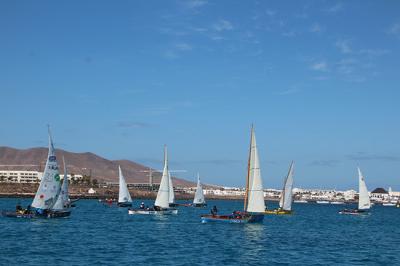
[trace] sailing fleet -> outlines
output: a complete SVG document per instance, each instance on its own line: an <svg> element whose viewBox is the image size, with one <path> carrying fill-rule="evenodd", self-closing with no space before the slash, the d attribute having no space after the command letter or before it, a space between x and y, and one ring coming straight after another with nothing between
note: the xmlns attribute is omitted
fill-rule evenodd
<svg viewBox="0 0 400 266"><path fill-rule="evenodd" d="M262 223L265 215L292 215L294 163L292 160L283 183L283 187L279 202L279 208L275 209L268 209L265 204L264 197L263 183L261 175L260 163L254 127L252 125L250 136L250 142L246 181L246 185L243 210L234 210L228 214L218 214L215 206L210 214L204 214L200 217L202 223L215 222L240 223ZM51 134L49 127L48 131L49 139L48 155L44 172L39 187L31 204L25 209L17 206L16 211L3 211L2 215L7 217L30 218L51 218L68 217L71 213L71 203L68 190L67 166L63 157L64 175L63 181L61 182L59 171L59 167ZM179 206L175 201L175 195L172 178L168 166L168 154L167 147L165 144L164 149L164 165L160 184L155 201L153 206L148 207L142 203L139 208L132 208L132 198L120 165L118 166L119 180L119 192L117 205L120 207L128 207L128 215L165 215L178 214L177 206ZM371 204L365 180L360 168L358 168L359 186L359 192L358 207L355 209L345 209L340 211L339 214L362 215L368 214ZM192 204L183 204L184 206L201 207L207 206L199 174L198 173L196 190Z"/></svg>

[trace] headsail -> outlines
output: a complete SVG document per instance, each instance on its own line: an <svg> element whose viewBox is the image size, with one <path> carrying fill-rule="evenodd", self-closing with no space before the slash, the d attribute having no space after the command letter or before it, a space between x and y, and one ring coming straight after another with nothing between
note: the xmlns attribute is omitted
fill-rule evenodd
<svg viewBox="0 0 400 266"><path fill-rule="evenodd" d="M68 175L64 157L63 156L64 171L64 175L63 182L61 187L61 191L58 197L56 202L53 207L54 210L62 210L68 208L69 208L70 201L69 196L69 192Z"/></svg>
<svg viewBox="0 0 400 266"><path fill-rule="evenodd" d="M168 164L167 151L167 147L165 144L164 151L164 167L159 189L157 195L156 201L155 202L155 206L157 206L163 208L169 208L169 177Z"/></svg>
<svg viewBox="0 0 400 266"><path fill-rule="evenodd" d="M279 207L283 209L284 210L291 211L292 201L293 178L293 171L294 163L292 160L287 177L285 179L284 185L281 196L279 204Z"/></svg>
<svg viewBox="0 0 400 266"><path fill-rule="evenodd" d="M359 182L359 196L358 209L361 210L366 210L370 208L370 200L367 187L363 176L361 172L360 168L358 168Z"/></svg>
<svg viewBox="0 0 400 266"><path fill-rule="evenodd" d="M132 202L132 201L127 185L124 177L120 165L119 168L119 194L118 203L123 203Z"/></svg>
<svg viewBox="0 0 400 266"><path fill-rule="evenodd" d="M253 127L252 126L251 133L250 156L249 163L248 176L248 180L247 205L245 211L250 212L261 213L265 211L265 207L264 196L262 181L260 169L259 159L257 147L256 143L256 139Z"/></svg>
<svg viewBox="0 0 400 266"><path fill-rule="evenodd" d="M193 203L196 204L204 204L205 202L205 200L203 191L202 186L200 180L199 174L198 173L197 184L194 200Z"/></svg>
<svg viewBox="0 0 400 266"><path fill-rule="evenodd" d="M56 158L55 151L50 131L49 128L49 147L48 156L45 169L38 189L36 193L33 201L31 206L38 209L51 209L55 203L60 192L61 185L58 166Z"/></svg>
<svg viewBox="0 0 400 266"><path fill-rule="evenodd" d="M168 174L169 190L169 202L170 204L174 204L175 202L175 196L174 191L173 184L170 172L168 170Z"/></svg>

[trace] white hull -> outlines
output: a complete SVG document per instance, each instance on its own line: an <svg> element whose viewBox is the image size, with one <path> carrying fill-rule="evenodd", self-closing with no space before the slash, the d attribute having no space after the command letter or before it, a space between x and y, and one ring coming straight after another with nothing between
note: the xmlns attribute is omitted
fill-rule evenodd
<svg viewBox="0 0 400 266"><path fill-rule="evenodd" d="M158 210L160 211L152 210L151 210L133 209L129 209L131 210L128 210L128 214L133 215L165 215L178 214L178 210L176 209Z"/></svg>
<svg viewBox="0 0 400 266"><path fill-rule="evenodd" d="M295 200L294 203L308 203L308 201L304 200Z"/></svg>
<svg viewBox="0 0 400 266"><path fill-rule="evenodd" d="M334 201L332 202L331 203L331 204L336 205L341 205L346 203L339 201Z"/></svg>
<svg viewBox="0 0 400 266"><path fill-rule="evenodd" d="M394 203L383 203L382 206L396 206L396 204Z"/></svg>
<svg viewBox="0 0 400 266"><path fill-rule="evenodd" d="M317 204L328 204L331 202L327 201L316 201Z"/></svg>

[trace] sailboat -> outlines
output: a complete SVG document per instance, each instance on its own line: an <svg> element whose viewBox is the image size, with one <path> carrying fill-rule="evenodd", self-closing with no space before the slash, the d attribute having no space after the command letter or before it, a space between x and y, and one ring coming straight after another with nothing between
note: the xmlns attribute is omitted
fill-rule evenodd
<svg viewBox="0 0 400 266"><path fill-rule="evenodd" d="M48 131L49 139L49 145L48 156L44 172L38 189L36 193L33 201L31 205L29 205L27 209L23 209L18 205L15 212L3 212L2 214L9 217L30 218L48 218L65 217L70 215L70 210L61 210L53 209L56 203L61 192L61 185L58 165L54 146L49 127Z"/></svg>
<svg viewBox="0 0 400 266"><path fill-rule="evenodd" d="M121 207L131 207L132 205L132 201L127 185L120 166L119 167L119 189L118 206Z"/></svg>
<svg viewBox="0 0 400 266"><path fill-rule="evenodd" d="M284 182L284 186L280 197L279 208L274 210L267 210L266 209L265 214L276 214L280 215L285 214L291 214L292 212L292 201L293 195L292 191L293 187L293 174L294 162L292 161L287 175Z"/></svg>
<svg viewBox="0 0 400 266"><path fill-rule="evenodd" d="M361 172L360 168L358 168L359 182L359 191L358 208L356 209L345 209L340 211L339 213L342 214L358 215L369 214L368 210L370 209L371 205L367 187L365 181L364 177Z"/></svg>
<svg viewBox="0 0 400 266"><path fill-rule="evenodd" d="M219 222L238 223L255 223L262 222L264 218L265 205L264 200L264 195L261 176L258 152L257 148L255 135L253 125L251 131L251 136L247 176L246 181L246 185L243 211L235 211L231 214L225 215L219 215L212 211L212 214L202 215L201 217L202 223L212 222L215 221Z"/></svg>
<svg viewBox="0 0 400 266"><path fill-rule="evenodd" d="M64 175L63 182L61 187L61 191L58 197L56 202L53 207L53 210L56 210L62 212L70 212L71 202L70 198L69 197L69 193L68 174L67 169L65 161L65 159L63 156L64 171Z"/></svg>
<svg viewBox="0 0 400 266"><path fill-rule="evenodd" d="M157 214L163 215L172 214L177 214L178 210L169 206L170 196L169 174L168 167L168 163L167 148L165 145L164 150L164 167L162 176L159 188L155 202L153 207L145 207L145 206L136 209L134 208L129 209L128 212L130 214L148 214L152 215Z"/></svg>
<svg viewBox="0 0 400 266"><path fill-rule="evenodd" d="M200 180L199 174L198 172L197 181L197 185L195 194L192 206L197 207L202 207L207 206L204 196L203 189Z"/></svg>
<svg viewBox="0 0 400 266"><path fill-rule="evenodd" d="M168 170L168 178L169 194L169 207L176 207L177 205L175 201L175 196L173 184L170 172Z"/></svg>

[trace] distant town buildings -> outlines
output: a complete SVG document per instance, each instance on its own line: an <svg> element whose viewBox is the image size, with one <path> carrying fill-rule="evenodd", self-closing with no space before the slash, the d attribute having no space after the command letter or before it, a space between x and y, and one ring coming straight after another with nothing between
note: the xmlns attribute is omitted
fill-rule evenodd
<svg viewBox="0 0 400 266"><path fill-rule="evenodd" d="M43 172L35 171L27 171L7 170L0 170L0 182L5 183L39 183L43 175ZM83 178L83 175L72 175L68 174L68 180L79 180ZM61 174L60 173L60 178L63 179L65 175Z"/></svg>

